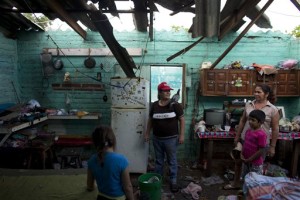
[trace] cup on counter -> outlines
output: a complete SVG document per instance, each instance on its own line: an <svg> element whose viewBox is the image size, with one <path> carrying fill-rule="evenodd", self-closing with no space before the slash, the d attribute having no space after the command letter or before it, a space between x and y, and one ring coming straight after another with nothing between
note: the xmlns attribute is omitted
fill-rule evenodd
<svg viewBox="0 0 300 200"><path fill-rule="evenodd" d="M230 131L231 126L227 126L227 125L223 128L225 128L225 131Z"/></svg>
<svg viewBox="0 0 300 200"><path fill-rule="evenodd" d="M205 128L206 129L205 125L200 125L199 128L200 132L205 132Z"/></svg>

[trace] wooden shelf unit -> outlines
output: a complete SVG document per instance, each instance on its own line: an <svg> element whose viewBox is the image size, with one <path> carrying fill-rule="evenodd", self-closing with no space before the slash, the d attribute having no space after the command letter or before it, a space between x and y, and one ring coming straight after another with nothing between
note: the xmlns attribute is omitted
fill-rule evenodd
<svg viewBox="0 0 300 200"><path fill-rule="evenodd" d="M31 126L42 122L47 120L48 118L49 117L45 116L40 118L29 122L22 122L10 125L8 125L0 126L0 134L5 134L5 135L0 142L0 147L2 146L7 139L12 133L20 130Z"/></svg>
<svg viewBox="0 0 300 200"><path fill-rule="evenodd" d="M52 89L55 90L73 90L90 91L104 91L104 84L100 84L82 83L53 83L52 85Z"/></svg>
<svg viewBox="0 0 300 200"><path fill-rule="evenodd" d="M227 96L242 97L253 96L253 92L255 88L258 84L266 84L271 87L278 97L283 97L300 96L300 70L298 69L285 70L281 69L277 70L277 73L268 75L265 74L261 75L255 70L231 69L200 69L201 93L204 96ZM237 87L236 83L240 78L241 85Z"/></svg>
<svg viewBox="0 0 300 200"><path fill-rule="evenodd" d="M72 120L76 119L85 120L96 120L101 118L101 114L99 113L91 113L86 115L79 117L81 116L73 115L48 115L48 119L51 120L51 119L53 120L57 119L58 120Z"/></svg>

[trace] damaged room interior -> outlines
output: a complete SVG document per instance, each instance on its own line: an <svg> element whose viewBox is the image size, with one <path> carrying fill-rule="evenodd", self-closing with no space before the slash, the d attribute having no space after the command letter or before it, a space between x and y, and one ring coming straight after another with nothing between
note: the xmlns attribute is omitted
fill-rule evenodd
<svg viewBox="0 0 300 200"><path fill-rule="evenodd" d="M0 2L0 93L0 199L11 200L53 200L57 199L66 200L86 199L109 200L172 200L196 199L209 200L260 199L299 199L300 189L300 0L80 0L5 0Z"/></svg>

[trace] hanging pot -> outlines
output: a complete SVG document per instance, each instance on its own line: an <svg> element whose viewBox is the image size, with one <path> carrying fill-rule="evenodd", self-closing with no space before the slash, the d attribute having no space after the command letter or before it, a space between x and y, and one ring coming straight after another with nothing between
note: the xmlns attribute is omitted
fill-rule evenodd
<svg viewBox="0 0 300 200"><path fill-rule="evenodd" d="M57 70L61 70L62 69L64 65L62 60L60 59L59 54L59 50L57 47L57 58L54 62L54 63L53 67Z"/></svg>
<svg viewBox="0 0 300 200"><path fill-rule="evenodd" d="M105 92L105 95L103 97L103 101L106 102L107 102L108 98Z"/></svg>
<svg viewBox="0 0 300 200"><path fill-rule="evenodd" d="M90 57L89 57L85 59L84 63L85 67L90 68L94 68L96 66L96 62L94 58Z"/></svg>
<svg viewBox="0 0 300 200"><path fill-rule="evenodd" d="M89 48L89 54L88 58L85 59L84 63L85 67L90 68L94 68L96 65L96 60L90 56L91 51Z"/></svg>
<svg viewBox="0 0 300 200"><path fill-rule="evenodd" d="M62 60L58 59L59 60L55 60L54 63L54 68L57 70L61 70L62 69L64 65Z"/></svg>
<svg viewBox="0 0 300 200"><path fill-rule="evenodd" d="M41 60L43 68L43 73L44 77L48 77L53 75L55 70L53 66L52 54L47 52L45 52L40 54L41 58Z"/></svg>

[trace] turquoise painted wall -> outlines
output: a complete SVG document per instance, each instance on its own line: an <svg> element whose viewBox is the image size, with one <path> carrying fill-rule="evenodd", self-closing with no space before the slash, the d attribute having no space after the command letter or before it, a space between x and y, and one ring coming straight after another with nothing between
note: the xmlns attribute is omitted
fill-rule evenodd
<svg viewBox="0 0 300 200"><path fill-rule="evenodd" d="M101 112L103 116L100 123L110 124L110 101L105 102L101 99L106 93L110 99L110 89L107 84L105 91L83 92L85 91L56 91L51 88L51 83L62 83L65 72L70 72L72 77L72 81L77 82L95 83L97 82L77 72L78 70L86 75L96 78L97 72L102 72L102 79L104 83L109 83L110 78L114 76L122 76L123 73L113 57L103 56L95 57L97 64L96 68L90 69L85 68L83 64L85 57L68 57L62 58L66 66L60 71L56 71L55 75L46 79L42 77L42 67L40 59L40 54L43 48L56 48L52 40L56 42L60 48L106 48L106 45L99 33L95 32L88 32L87 40L84 40L73 31L54 31L56 32L36 33L19 33L17 41L12 41L1 37L0 40L9 44L10 48L15 51L13 58L16 62L12 71L11 77L18 76L12 80L19 82L19 93L23 102L33 99L37 99L43 106L54 108L67 108L65 102L68 95L71 100L71 109L81 109L92 112ZM128 48L141 48L146 49L144 57L138 56L133 58L136 64L142 68L141 76L149 80L150 64L187 64L187 75L191 77L191 87L186 89L187 97L185 113L186 123L186 140L185 145L181 146L179 150L181 158L195 156L197 151L197 140L194 139L193 128L193 121L199 120L202 115L203 108L214 107L221 107L224 100L231 100L235 98L219 97L205 97L199 96L197 92L199 81L199 68L202 62L207 61L214 62L226 49L234 40L239 35L236 33L228 34L221 42L214 38L206 38L192 49L169 62L165 62L167 58L182 49L193 43L196 39L191 39L190 35L183 30L177 32L173 31L169 32L154 32L154 41L150 42L147 33L131 32L115 32L115 36L122 46ZM294 39L287 35L278 32L256 33L248 33L242 39L216 67L219 68L234 61L238 60L247 66L253 63L274 65L281 60L290 58L299 59L300 54L299 49L300 44L299 40ZM287 116L292 117L300 112L300 98L279 98L278 105L285 106ZM71 131L81 133L86 132L86 126L76 124L77 122L73 123L78 126ZM7 97L1 97L0 102L16 99L11 91ZM105 66L102 70L100 67L100 62ZM1 80L1 84L8 84ZM71 122L69 126L74 127ZM48 38L49 34L52 39Z"/></svg>
<svg viewBox="0 0 300 200"><path fill-rule="evenodd" d="M18 67L17 62L18 64L17 45L17 41L13 40L10 40L6 39L1 33L0 38L1 43L0 48L0 93L1 95L0 100L0 104L13 103L17 103L18 101L19 85L18 87L17 71Z"/></svg>

